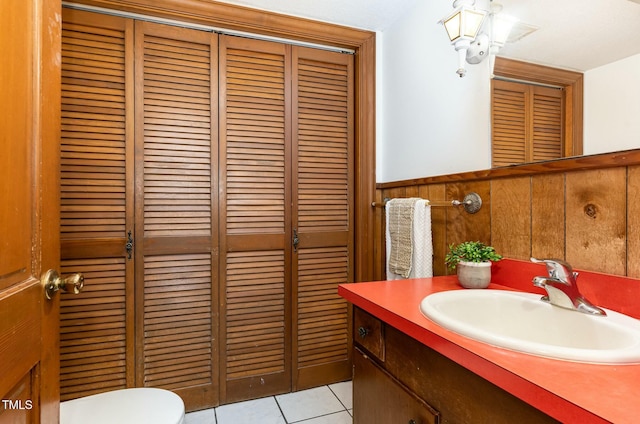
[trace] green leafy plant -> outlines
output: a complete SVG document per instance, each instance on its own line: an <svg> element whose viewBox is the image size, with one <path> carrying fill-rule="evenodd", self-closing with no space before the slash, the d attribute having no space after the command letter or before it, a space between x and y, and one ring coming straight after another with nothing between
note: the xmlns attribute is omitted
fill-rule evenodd
<svg viewBox="0 0 640 424"><path fill-rule="evenodd" d="M498 254L492 246L488 246L478 241L467 241L457 245L451 244L449 247L449 251L445 257L445 263L450 269L454 270L460 261L469 262L473 262L498 261L502 259L502 256Z"/></svg>

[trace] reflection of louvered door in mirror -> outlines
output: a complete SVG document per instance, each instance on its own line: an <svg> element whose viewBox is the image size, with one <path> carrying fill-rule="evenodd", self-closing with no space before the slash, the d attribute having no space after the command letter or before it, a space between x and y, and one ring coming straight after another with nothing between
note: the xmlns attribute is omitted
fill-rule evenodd
<svg viewBox="0 0 640 424"><path fill-rule="evenodd" d="M493 167L556 159L563 157L565 149L563 124L565 111L564 105L563 92L560 87L547 87L511 81L492 80L492 163Z"/></svg>
<svg viewBox="0 0 640 424"><path fill-rule="evenodd" d="M217 371L216 337L217 281L217 256L213 247L217 245L215 207L217 192L215 173L217 158L217 36L213 33L145 22L136 21L136 74L135 91L136 135L135 139L136 239L139 246L135 253L136 293L136 356L137 360L136 385L174 390L193 408L208 407L216 401Z"/></svg>
<svg viewBox="0 0 640 424"><path fill-rule="evenodd" d="M294 227L300 243L293 253L294 278L293 295L293 334L294 388L301 389L347 379L351 377L349 311L347 302L336 294L338 284L352 281L353 247L353 168L353 55L299 47L293 47L293 82L292 86L293 138L293 165Z"/></svg>

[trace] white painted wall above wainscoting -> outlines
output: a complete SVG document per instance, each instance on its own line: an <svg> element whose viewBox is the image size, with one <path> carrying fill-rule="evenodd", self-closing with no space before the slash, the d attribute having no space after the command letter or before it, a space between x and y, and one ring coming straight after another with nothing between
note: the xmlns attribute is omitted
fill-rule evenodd
<svg viewBox="0 0 640 424"><path fill-rule="evenodd" d="M477 65L468 65L466 77L460 78L457 74L457 54L449 42L444 28L436 22L452 10L449 2L424 1L420 3L383 32L377 43L382 45L377 57L378 71L382 75L377 94L379 124L377 138L377 182L385 182L488 168L490 161L489 141L490 137L490 83L488 62Z"/></svg>
<svg viewBox="0 0 640 424"><path fill-rule="evenodd" d="M635 55L585 72L584 123L584 154L591 154L640 148L640 82L640 55Z"/></svg>

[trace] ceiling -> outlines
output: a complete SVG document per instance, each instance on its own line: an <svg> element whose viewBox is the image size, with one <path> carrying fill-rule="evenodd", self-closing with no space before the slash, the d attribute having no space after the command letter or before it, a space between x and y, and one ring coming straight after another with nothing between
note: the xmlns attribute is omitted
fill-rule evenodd
<svg viewBox="0 0 640 424"><path fill-rule="evenodd" d="M640 0L495 0L502 4L504 12L519 19L523 23L537 27L536 31L515 42L509 43L500 51L500 56L569 69L584 71L640 53ZM403 15L423 1L453 2L444 0L218 0L223 2L374 31L384 31ZM430 18L426 23L435 25L442 16Z"/></svg>

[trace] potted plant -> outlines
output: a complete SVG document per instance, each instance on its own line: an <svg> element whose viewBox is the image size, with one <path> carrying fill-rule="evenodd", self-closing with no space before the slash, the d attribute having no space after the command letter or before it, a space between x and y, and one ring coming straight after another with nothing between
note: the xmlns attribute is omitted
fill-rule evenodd
<svg viewBox="0 0 640 424"><path fill-rule="evenodd" d="M491 266L492 262L501 260L502 256L498 254L492 246L488 246L481 242L477 241L466 241L457 245L451 244L448 252L445 257L445 264L452 270L457 268L457 273L458 279L461 285L466 288L485 288L489 285L491 278Z"/></svg>

